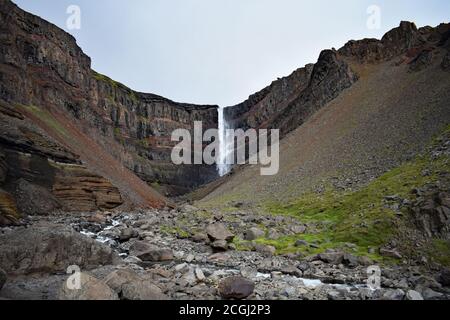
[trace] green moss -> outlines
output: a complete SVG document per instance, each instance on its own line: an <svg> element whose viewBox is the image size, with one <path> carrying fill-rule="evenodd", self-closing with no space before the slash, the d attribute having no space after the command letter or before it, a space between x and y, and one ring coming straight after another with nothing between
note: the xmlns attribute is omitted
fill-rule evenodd
<svg viewBox="0 0 450 320"><path fill-rule="evenodd" d="M279 203L268 203L265 210L274 215L287 215L314 226L317 230L317 234L310 234L286 237L275 240L260 239L256 242L275 246L278 253L301 252L307 254L314 254L330 248L343 248L347 242L356 245L355 254L369 256L376 261L382 259L378 255L368 254L369 248L378 248L387 243L395 234L398 227L403 226L404 221L397 216L395 212L388 207L384 197L394 195L407 199L412 197L410 192L413 188L422 186L437 179L439 171L449 171L448 159L444 157L434 161L427 157L420 157L388 172L360 190L353 192L340 192L330 188L322 194L310 193L306 194L294 202L287 205ZM298 240L314 241L319 248L302 247L297 249L294 244ZM431 170L432 174L428 176L424 176L420 173L425 169Z"/></svg>
<svg viewBox="0 0 450 320"><path fill-rule="evenodd" d="M187 238L188 238L192 235L190 233L177 226L173 227L165 226L161 226L160 228L160 232L169 235L184 239Z"/></svg>
<svg viewBox="0 0 450 320"><path fill-rule="evenodd" d="M17 108L22 108L31 113L51 129L53 130L62 137L65 138L70 138L70 135L65 127L48 111L32 105L16 105Z"/></svg>
<svg viewBox="0 0 450 320"><path fill-rule="evenodd" d="M428 256L430 257L436 262L444 266L450 267L450 241L448 241L440 239L436 239L432 240L430 248L428 252Z"/></svg>
<svg viewBox="0 0 450 320"><path fill-rule="evenodd" d="M104 82L110 85L114 88L116 88L120 85L122 85L118 82L113 80L105 75L99 73L93 70L93 75L96 80Z"/></svg>

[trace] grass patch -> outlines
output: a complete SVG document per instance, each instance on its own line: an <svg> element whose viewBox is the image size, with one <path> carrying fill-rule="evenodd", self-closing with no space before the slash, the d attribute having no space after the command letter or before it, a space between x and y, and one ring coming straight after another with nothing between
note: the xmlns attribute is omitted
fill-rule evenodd
<svg viewBox="0 0 450 320"><path fill-rule="evenodd" d="M450 267L450 241L439 239L434 239L433 241L432 239L431 247L428 253L428 256L432 258L435 261L444 266Z"/></svg>
<svg viewBox="0 0 450 320"><path fill-rule="evenodd" d="M47 126L53 130L62 137L66 138L70 138L70 136L68 132L64 126L60 123L55 118L49 111L45 110L33 105L17 105L18 109L22 108L31 113L41 121Z"/></svg>
<svg viewBox="0 0 450 320"><path fill-rule="evenodd" d="M160 232L169 235L184 239L188 238L192 235L190 233L177 226L173 227L165 226L161 226L160 228Z"/></svg>
<svg viewBox="0 0 450 320"><path fill-rule="evenodd" d="M306 194L296 201L287 205L275 202L266 204L266 211L275 215L287 215L314 226L317 230L317 234L310 234L284 237L276 240L260 239L256 242L276 247L278 253L301 252L307 254L315 254L330 248L343 248L347 242L356 245L352 253L368 256L375 260L382 259L376 254L369 254L369 248L378 248L390 241L395 234L398 227L402 226L403 222L387 204L385 197L395 195L405 199L412 199L411 190L437 180L439 172L449 171L448 159L443 157L434 161L427 157L419 157L413 161L408 162L386 173L359 191L351 192L337 191L329 188L322 194L310 193ZM296 240L304 240L317 243L318 248L303 247L299 248L295 247ZM424 169L430 170L431 174L426 176L421 174Z"/></svg>

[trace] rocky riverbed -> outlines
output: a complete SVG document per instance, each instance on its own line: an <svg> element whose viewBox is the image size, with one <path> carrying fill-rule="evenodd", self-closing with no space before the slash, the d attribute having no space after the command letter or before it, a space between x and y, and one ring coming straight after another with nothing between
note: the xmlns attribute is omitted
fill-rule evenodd
<svg viewBox="0 0 450 320"><path fill-rule="evenodd" d="M271 225L276 232L299 233L310 226L282 217L258 216L243 212L224 214L209 214L189 205L185 205L177 209L92 213L69 215L61 213L45 217L30 217L25 225L0 229L1 287L0 296L4 299L222 299L281 299L310 300L314 299L353 300L380 299L397 300L450 299L449 274L446 270L431 272L420 267L400 264L392 266L380 266L381 274L378 289L376 280L370 272L376 264L368 258L337 250L329 250L323 253L308 257L292 254L281 255L275 254L275 248L254 242L261 234L260 225ZM81 290L70 290L67 286L68 281L67 267L77 265L81 273ZM235 238L247 239L248 248L237 248ZM313 245L305 242L297 245Z"/></svg>

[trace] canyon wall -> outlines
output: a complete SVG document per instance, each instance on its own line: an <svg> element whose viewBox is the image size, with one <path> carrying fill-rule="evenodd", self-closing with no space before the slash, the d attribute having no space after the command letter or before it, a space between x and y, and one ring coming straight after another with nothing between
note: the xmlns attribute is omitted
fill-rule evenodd
<svg viewBox="0 0 450 320"><path fill-rule="evenodd" d="M92 70L90 57L85 55L72 36L52 24L22 10L9 0L0 0L0 119L2 123L0 136L1 182L2 192L16 199L20 198L20 186L28 190L38 189L51 196L54 206L76 211L113 208L121 204L144 206L164 206L170 203L162 195L176 195L184 193L215 178L217 174L215 166L174 166L170 159L172 144L169 137L174 129L183 128L192 130L194 121L201 120L206 128L217 128L217 106L206 106L178 103L156 95L136 92L117 82Z"/></svg>
<svg viewBox="0 0 450 320"><path fill-rule="evenodd" d="M297 70L289 76L276 80L269 86L251 96L244 102L226 109L225 116L228 122L235 128L269 128L280 129L282 137L302 124L319 109L338 96L346 89L352 86L358 79L358 72L352 68L352 64L369 63L377 63L391 59L404 53L406 54L402 61L397 61L398 64L410 63L416 60L422 61L427 59L427 55L437 47L448 47L449 40L449 24L442 24L435 28L431 27L417 28L412 22L401 22L400 26L391 30L380 40L374 39L352 40L339 50L323 50L316 64L310 64Z"/></svg>

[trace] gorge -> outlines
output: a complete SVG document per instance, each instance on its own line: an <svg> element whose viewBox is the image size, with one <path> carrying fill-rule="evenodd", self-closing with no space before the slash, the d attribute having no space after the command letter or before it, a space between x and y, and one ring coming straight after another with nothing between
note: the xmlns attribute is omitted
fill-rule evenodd
<svg viewBox="0 0 450 320"><path fill-rule="evenodd" d="M450 23L418 28L414 23L404 21L379 39L350 40L342 48L322 50L315 61L277 80L237 105L224 107L176 102L154 94L137 92L92 69L90 59L77 44L75 38L54 25L21 9L10 0L0 0L0 299L23 299L200 300L204 299L383 300L450 299ZM236 146L227 129L280 130L280 173L270 176L260 175L261 164L233 165L226 160ZM219 129L219 164L174 164L170 156L176 143L170 139L176 129L186 129L193 137L196 122L202 122L203 130ZM67 267L75 264L81 268L83 289L75 292L64 287ZM368 285L368 266L381 266L380 287L373 291ZM204 151L204 140L196 145Z"/></svg>

